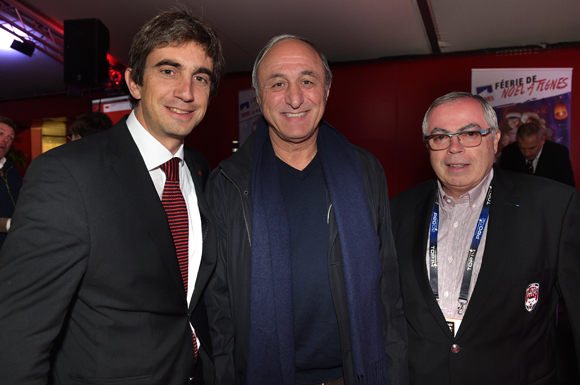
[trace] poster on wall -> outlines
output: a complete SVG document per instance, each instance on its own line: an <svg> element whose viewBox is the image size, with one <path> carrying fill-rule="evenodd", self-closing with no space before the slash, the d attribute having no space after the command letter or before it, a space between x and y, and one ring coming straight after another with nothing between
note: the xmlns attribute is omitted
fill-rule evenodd
<svg viewBox="0 0 580 385"><path fill-rule="evenodd" d="M535 123L543 129L547 139L561 144L570 147L570 140L572 68L522 68L518 69L472 69L472 93L482 96L493 107L497 114L501 137L498 154L500 154L502 148L516 140L517 129L524 123Z"/></svg>
<svg viewBox="0 0 580 385"><path fill-rule="evenodd" d="M256 94L254 89L239 90L239 146L241 146L244 142L256 128L258 122L262 115L261 110L257 101Z"/></svg>
<svg viewBox="0 0 580 385"><path fill-rule="evenodd" d="M122 117L127 114L131 114L132 109L131 105L128 94L127 96L123 96L115 97L108 98L96 99L92 101L92 112L102 112L109 116L114 124L121 120Z"/></svg>

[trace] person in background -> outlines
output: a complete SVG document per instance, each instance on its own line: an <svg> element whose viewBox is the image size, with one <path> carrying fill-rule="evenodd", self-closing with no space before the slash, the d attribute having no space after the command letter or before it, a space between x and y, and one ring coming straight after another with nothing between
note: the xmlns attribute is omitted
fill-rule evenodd
<svg viewBox="0 0 580 385"><path fill-rule="evenodd" d="M81 115L75 120L71 126L69 134L67 135L71 141L74 141L82 138L108 129L112 127L113 123L109 117L105 114L100 112L92 112L92 113Z"/></svg>
<svg viewBox="0 0 580 385"><path fill-rule="evenodd" d="M144 25L134 38L125 75L134 110L111 129L48 151L34 160L28 170L9 235L0 256L0 385L45 384L143 384L158 385L213 384L214 373L207 315L202 295L215 264L211 254L202 253L202 248L215 247L215 227L203 193L210 170L207 160L200 154L184 145L184 138L203 120L210 98L216 94L225 65L220 42L215 31L206 23L185 10L175 10L161 13Z"/></svg>
<svg viewBox="0 0 580 385"><path fill-rule="evenodd" d="M574 175L567 147L551 141L547 141L543 131L536 123L525 123L519 127L517 134L517 141L507 146L503 149L500 161L500 165L503 169L520 172L524 172L558 181L574 187L575 185Z"/></svg>
<svg viewBox="0 0 580 385"><path fill-rule="evenodd" d="M22 177L16 164L6 156L10 150L15 137L16 124L11 119L0 116L0 176L3 180L0 183L0 250L3 245L11 225L11 218L14 212L15 206L18 199L22 183Z"/></svg>
<svg viewBox="0 0 580 385"><path fill-rule="evenodd" d="M520 126L517 133L517 142L511 144L504 149L500 159L500 166L505 169L519 172L523 172L552 179L566 184L575 187L574 175L567 147L549 140L546 134L553 131L549 128L541 128L538 124L530 122ZM564 304L560 302L557 320L558 324L557 336L558 340L557 355L557 368L559 384L575 384L580 383L580 376L576 359L577 353L575 351L568 312Z"/></svg>
<svg viewBox="0 0 580 385"><path fill-rule="evenodd" d="M543 178L503 170L492 166L500 138L495 111L482 97L463 92L454 92L438 98L428 109L423 122L423 135L429 151L431 165L437 177L403 192L391 200L393 230L399 261L404 309L407 322L411 384L422 385L556 384L556 317L558 300L562 298L568 307L577 349L580 341L580 236L580 193L572 187Z"/></svg>
<svg viewBox="0 0 580 385"><path fill-rule="evenodd" d="M391 233L387 187L384 171L376 158L365 150L350 144L344 136L322 119L330 90L332 76L325 57L307 40L291 35L281 35L272 39L258 55L253 70L253 83L264 118L239 151L223 162L211 175L206 194L218 227L218 246L216 271L206 293L217 375L216 385L323 384L395 385L407 383L406 334L399 286L397 260Z"/></svg>

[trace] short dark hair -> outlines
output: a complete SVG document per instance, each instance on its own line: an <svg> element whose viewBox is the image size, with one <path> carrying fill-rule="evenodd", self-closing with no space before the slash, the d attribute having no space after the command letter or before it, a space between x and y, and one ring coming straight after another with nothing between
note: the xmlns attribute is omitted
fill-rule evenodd
<svg viewBox="0 0 580 385"><path fill-rule="evenodd" d="M527 139L533 136L537 136L537 138L541 140L544 137L545 133L543 129L541 127L534 123L526 123L521 125L518 129L517 134L517 138Z"/></svg>
<svg viewBox="0 0 580 385"><path fill-rule="evenodd" d="M71 134L80 136L82 138L108 129L112 127L113 123L109 117L105 114L100 112L94 112L84 115L80 115L73 123L70 130Z"/></svg>
<svg viewBox="0 0 580 385"><path fill-rule="evenodd" d="M14 121L6 117L0 116L0 123L3 123L9 126L16 132L16 129L17 127Z"/></svg>
<svg viewBox="0 0 580 385"><path fill-rule="evenodd" d="M147 58L154 49L169 46L178 46L192 41L204 48L207 56L212 59L214 68L211 75L210 98L216 95L221 78L225 71L225 62L220 41L216 33L207 23L192 15L190 11L185 8L162 12L145 24L135 36L132 43L129 54L128 67L131 68L130 77L137 85L142 86ZM130 95L131 104L135 108L140 101Z"/></svg>

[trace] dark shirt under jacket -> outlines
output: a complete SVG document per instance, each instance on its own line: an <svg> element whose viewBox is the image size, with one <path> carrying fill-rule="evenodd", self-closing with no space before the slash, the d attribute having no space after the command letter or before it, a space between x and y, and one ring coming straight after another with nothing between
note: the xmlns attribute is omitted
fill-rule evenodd
<svg viewBox="0 0 580 385"><path fill-rule="evenodd" d="M328 269L328 227L326 221L326 197L327 191L323 171L317 155L305 169L300 171L279 160L281 182L290 227L291 241L293 296L294 329L296 348L295 352L296 368L296 382L300 384L325 383L342 376L342 359L338 323L332 299Z"/></svg>

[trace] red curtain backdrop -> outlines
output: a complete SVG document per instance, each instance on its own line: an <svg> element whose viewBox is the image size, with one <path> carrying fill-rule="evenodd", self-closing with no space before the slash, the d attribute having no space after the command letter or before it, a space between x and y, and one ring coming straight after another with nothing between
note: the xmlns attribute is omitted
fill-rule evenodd
<svg viewBox="0 0 580 385"><path fill-rule="evenodd" d="M351 142L364 148L376 155L385 169L391 196L432 177L427 151L422 141L421 124L425 111L435 98L452 91L471 91L471 68L533 68L574 67L580 60L580 46L533 51L506 53L439 55L390 60L381 62L363 62L331 66L334 77L324 118L342 132ZM229 74L222 82L218 95L211 101L206 117L186 140L187 144L204 154L215 168L222 159L231 155L232 141L238 139L238 91L252 87L250 73ZM31 119L60 116L75 117L86 112L87 98L69 99L60 96L0 102L0 115L8 116L22 125L30 125ZM571 120L571 158L577 181L580 178L580 136L577 131L580 121L580 74L573 72Z"/></svg>

